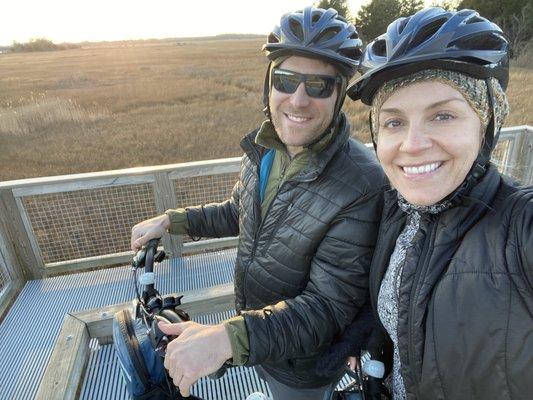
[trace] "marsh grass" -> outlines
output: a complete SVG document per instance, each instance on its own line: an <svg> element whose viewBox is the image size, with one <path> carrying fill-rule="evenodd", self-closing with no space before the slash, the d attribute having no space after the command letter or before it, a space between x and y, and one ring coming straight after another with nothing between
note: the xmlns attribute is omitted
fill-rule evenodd
<svg viewBox="0 0 533 400"><path fill-rule="evenodd" d="M27 104L0 108L0 134L5 136L10 135L23 137L32 136L43 135L51 129L55 129L59 126L80 126L100 120L109 116L109 112L105 110L92 110L84 108L71 99L55 98L47 98L41 95L40 98L34 99Z"/></svg>
<svg viewBox="0 0 533 400"><path fill-rule="evenodd" d="M128 43L108 43L55 52L0 54L0 180L4 180L95 171L237 156L242 154L239 144L241 137L258 126L263 119L262 90L266 60L260 50L263 39L171 41ZM533 76L531 69L513 66L509 90L512 112L506 126L531 123L529 109ZM352 126L352 135L365 142L370 140L367 124L367 106L347 100L344 107Z"/></svg>

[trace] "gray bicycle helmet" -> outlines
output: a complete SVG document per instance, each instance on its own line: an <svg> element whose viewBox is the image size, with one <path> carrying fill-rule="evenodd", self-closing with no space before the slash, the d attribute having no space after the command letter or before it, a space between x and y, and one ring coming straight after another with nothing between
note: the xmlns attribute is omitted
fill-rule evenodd
<svg viewBox="0 0 533 400"><path fill-rule="evenodd" d="M432 68L458 71L483 80L492 77L498 79L502 88L506 88L509 74L508 61L508 43L501 30L497 25L482 17L475 11L466 9L455 12L446 11L438 6L424 9L409 17L398 19L389 25L386 33L380 36L368 45L363 55L360 67L363 75L348 88L347 93L353 100L361 99L363 103L370 105L375 92L384 82L422 70Z"/></svg>
<svg viewBox="0 0 533 400"><path fill-rule="evenodd" d="M302 10L285 14L281 18L279 25L275 27L268 37L267 42L263 47L269 59L273 60L282 56L299 54L303 56L308 56L325 60L335 65L343 75L349 79L353 76L359 65L362 52L362 44L354 25L341 16L332 7L327 10L313 7L307 7Z"/></svg>
<svg viewBox="0 0 533 400"><path fill-rule="evenodd" d="M310 6L298 11L284 14L279 23L268 36L267 43L263 45L263 50L271 62L266 73L263 94L264 112L267 117L271 118L269 106L270 80L270 71L272 62L280 57L285 57L297 55L319 59L332 64L343 77L343 82L340 86L331 124L321 136L307 146L312 145L321 139L332 128L337 124L339 115L345 98L347 83L357 70L362 56L362 43L354 25L339 15L337 11L331 8L327 10Z"/></svg>

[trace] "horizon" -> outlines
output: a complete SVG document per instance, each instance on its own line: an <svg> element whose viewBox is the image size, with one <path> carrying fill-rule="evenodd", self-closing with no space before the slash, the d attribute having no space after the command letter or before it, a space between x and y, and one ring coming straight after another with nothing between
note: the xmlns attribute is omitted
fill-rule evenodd
<svg viewBox="0 0 533 400"><path fill-rule="evenodd" d="M44 38L56 43L111 42L118 41L207 37L229 34L267 35L284 13L300 9L314 3L307 0L262 0L258 1L240 0L229 0L225 2L214 0L206 0L197 8L191 7L185 8L177 2L170 0L155 0L149 5L140 0L115 0L111 2L104 0L95 0L88 2L61 0L51 0L44 2L33 0L22 0L2 6L3 16L14 16L4 20L0 36L0 46L9 48L14 42L25 43L33 39ZM349 12L355 15L360 7L370 0L348 0Z"/></svg>

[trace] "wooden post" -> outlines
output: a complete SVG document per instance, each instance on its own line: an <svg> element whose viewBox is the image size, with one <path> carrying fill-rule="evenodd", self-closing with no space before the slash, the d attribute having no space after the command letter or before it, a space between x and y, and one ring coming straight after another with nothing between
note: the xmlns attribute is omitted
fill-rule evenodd
<svg viewBox="0 0 533 400"><path fill-rule="evenodd" d="M169 172L166 171L155 173L154 192L155 203L158 214L163 214L168 209L176 208L177 201L174 188L173 187L172 182L169 177ZM181 256L182 250L182 241L180 236L166 234L162 239L164 249L169 257L177 257Z"/></svg>
<svg viewBox="0 0 533 400"><path fill-rule="evenodd" d="M66 315L62 327L49 363L53 368L48 367L45 372L40 386L35 399L40 400L60 400L75 399L81 382L82 382L88 358L89 346L90 337L85 322L71 315Z"/></svg>
<svg viewBox="0 0 533 400"><path fill-rule="evenodd" d="M42 278L44 264L42 258L34 252L29 235L12 192L10 189L0 189L0 229L2 232L0 235L0 246L3 252L5 251L4 256L8 265L12 263L13 267L13 271L17 276L25 280Z"/></svg>
<svg viewBox="0 0 533 400"><path fill-rule="evenodd" d="M525 126L522 132L521 156L519 161L520 165L524 166L522 178L522 184L527 185L533 185L533 131L530 126Z"/></svg>

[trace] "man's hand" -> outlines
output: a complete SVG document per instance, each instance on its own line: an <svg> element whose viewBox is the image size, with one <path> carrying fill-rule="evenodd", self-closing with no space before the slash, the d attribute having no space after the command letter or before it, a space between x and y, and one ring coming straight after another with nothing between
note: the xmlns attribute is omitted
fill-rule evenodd
<svg viewBox="0 0 533 400"><path fill-rule="evenodd" d="M360 367L359 363L358 358L354 357L355 356L350 356L347 361L348 367L351 369L349 370L355 371L356 367Z"/></svg>
<svg viewBox="0 0 533 400"><path fill-rule="evenodd" d="M164 364L175 384L179 389L182 396L189 396L191 386L200 378L216 371L222 366L225 361L232 357L231 344L226 330L222 324L216 325L203 325L190 321L185 323L167 324L160 322L158 326L167 335L179 336L168 344Z"/></svg>
<svg viewBox="0 0 533 400"><path fill-rule="evenodd" d="M132 228L131 239L131 250L135 252L139 250L143 246L149 242L149 240L156 238L161 238L167 231L170 226L170 220L168 215L164 214L159 216L146 220L137 224Z"/></svg>

